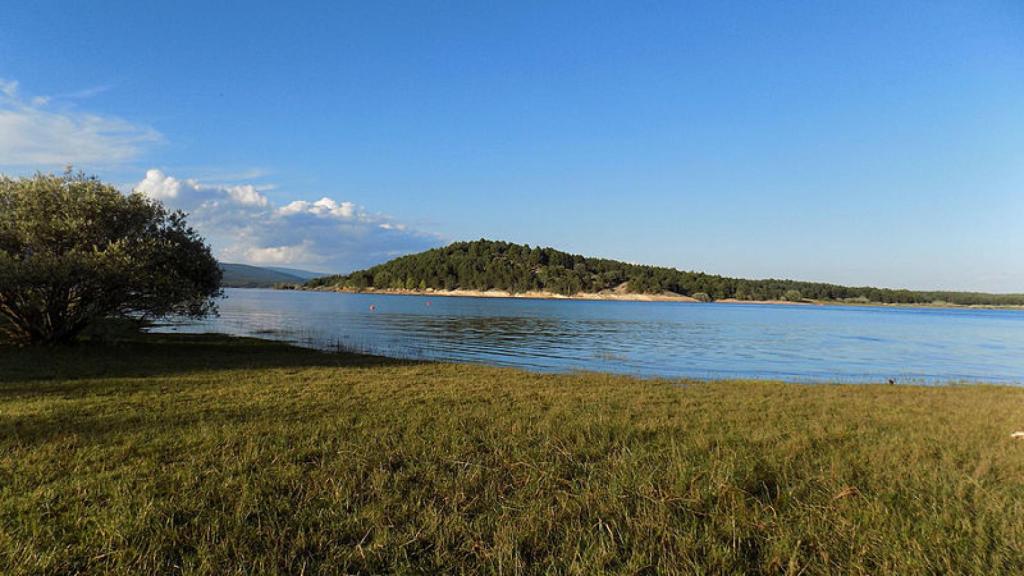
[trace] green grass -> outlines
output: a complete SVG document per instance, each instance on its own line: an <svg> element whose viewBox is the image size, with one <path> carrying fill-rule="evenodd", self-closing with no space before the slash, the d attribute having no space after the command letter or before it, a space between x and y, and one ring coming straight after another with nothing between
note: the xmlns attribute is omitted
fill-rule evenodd
<svg viewBox="0 0 1024 576"><path fill-rule="evenodd" d="M638 380L606 375L545 375L477 366L406 362L307 351L259 341L209 337L150 337L114 345L83 345L68 349L0 349L0 574L337 574L341 573L780 574L1019 574L1024 568L1024 443L1008 436L1024 426L1024 390L991 386L934 387L807 385L743 381L706 383Z"/></svg>

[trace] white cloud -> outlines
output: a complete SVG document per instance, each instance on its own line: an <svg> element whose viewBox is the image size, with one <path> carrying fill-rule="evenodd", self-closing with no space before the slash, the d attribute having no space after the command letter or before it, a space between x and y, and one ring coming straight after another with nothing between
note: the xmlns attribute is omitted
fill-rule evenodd
<svg viewBox="0 0 1024 576"><path fill-rule="evenodd" d="M11 80L5 80L0 77L0 93L9 98L15 98L18 88L18 82Z"/></svg>
<svg viewBox="0 0 1024 576"><path fill-rule="evenodd" d="M441 241L440 236L409 229L406 225L386 216L369 212L352 202L322 196L319 200L297 200L277 207L259 191L268 188L249 184L206 184L193 179L179 179L152 168L134 189L173 207L189 211L189 222L210 241L217 257L224 261L263 264L307 266L324 271L343 272L381 262L399 254L417 251L438 245Z"/></svg>
<svg viewBox="0 0 1024 576"><path fill-rule="evenodd" d="M246 206L264 207L268 205L268 200L251 185L212 185L202 184L193 179L181 180L165 174L160 169L150 169L143 180L136 185L135 190L153 198L163 201L180 200L177 207L190 210L206 202L216 202L223 200Z"/></svg>
<svg viewBox="0 0 1024 576"><path fill-rule="evenodd" d="M262 207L267 206L268 202L267 198L261 194L251 185L239 185L222 188L233 200L241 204Z"/></svg>
<svg viewBox="0 0 1024 576"><path fill-rule="evenodd" d="M288 246L273 246L262 248L249 248L245 253L246 258L250 263L257 264L290 264L308 262L312 263L316 261L316 257L311 253L313 242L308 239L299 244Z"/></svg>
<svg viewBox="0 0 1024 576"><path fill-rule="evenodd" d="M279 209L278 213L285 216L305 213L325 217L334 217L344 219L350 219L357 216L357 207L351 202L343 202L339 203L329 197L324 197L314 202L302 201L294 201Z"/></svg>
<svg viewBox="0 0 1024 576"><path fill-rule="evenodd" d="M135 188L135 190L157 200L167 200L179 197L182 185L181 181L169 176L164 175L160 170L154 169L147 170L146 176Z"/></svg>
<svg viewBox="0 0 1024 576"><path fill-rule="evenodd" d="M59 97L37 96L25 99L20 95L17 81L0 79L0 164L10 166L26 166L41 167L74 164L118 164L137 158L147 146L163 139L156 130L115 117L78 111L74 107L53 108L49 106L57 99L79 99L101 92L103 88L91 89Z"/></svg>

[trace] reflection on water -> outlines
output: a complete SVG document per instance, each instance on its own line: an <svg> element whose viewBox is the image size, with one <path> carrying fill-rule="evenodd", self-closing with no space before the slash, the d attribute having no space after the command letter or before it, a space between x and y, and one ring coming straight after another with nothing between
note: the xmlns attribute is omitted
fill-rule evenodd
<svg viewBox="0 0 1024 576"><path fill-rule="evenodd" d="M953 381L1024 382L1024 312L991 310L896 309L890 308L539 300L402 296L232 289L220 304L221 316L198 323L166 327L161 330L219 332L285 340L323 349L338 348L409 358L479 362L548 371L593 370L652 376L678 376L712 378L755 377L810 381Z"/></svg>

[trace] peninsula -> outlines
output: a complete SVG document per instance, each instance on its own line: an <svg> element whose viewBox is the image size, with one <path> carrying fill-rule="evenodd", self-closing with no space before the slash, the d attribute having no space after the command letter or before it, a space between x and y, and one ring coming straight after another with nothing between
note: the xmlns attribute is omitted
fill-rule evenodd
<svg viewBox="0 0 1024 576"><path fill-rule="evenodd" d="M1024 294L999 294L951 291L922 291L869 287L851 287L826 283L773 279L742 279L678 269L629 263L607 259L586 257L553 249L482 239L477 241L453 243L447 246L397 258L377 266L345 275L326 276L308 281L301 287L309 289L408 294L426 293L443 296L566 298L605 300L760 302L1009 307L1024 306Z"/></svg>

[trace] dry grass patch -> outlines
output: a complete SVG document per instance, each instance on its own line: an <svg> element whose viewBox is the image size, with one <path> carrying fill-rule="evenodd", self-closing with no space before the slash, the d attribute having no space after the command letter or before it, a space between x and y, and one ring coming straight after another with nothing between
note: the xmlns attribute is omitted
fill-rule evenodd
<svg viewBox="0 0 1024 576"><path fill-rule="evenodd" d="M400 362L362 356L325 354L252 340L155 336L119 344L47 350L0 348L0 574L454 573L863 574L1015 574L1024 567L1024 444L1009 437L1024 426L1024 390L989 386L923 387L804 385L749 381L711 382L645 381L606 375L545 375L479 366Z"/></svg>

